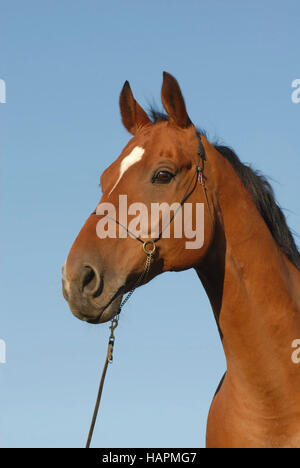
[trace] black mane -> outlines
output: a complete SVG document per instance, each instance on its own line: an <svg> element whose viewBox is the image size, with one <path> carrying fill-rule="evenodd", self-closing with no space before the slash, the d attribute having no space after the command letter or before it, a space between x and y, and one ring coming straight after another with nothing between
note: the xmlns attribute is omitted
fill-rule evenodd
<svg viewBox="0 0 300 468"><path fill-rule="evenodd" d="M300 270L300 254L291 231L288 226L285 216L282 210L276 202L274 192L266 177L250 167L242 163L239 158L231 148L214 143L213 145L217 150L232 166L241 179L246 188L249 192L253 200L276 242L282 251L296 267ZM168 120L168 116L163 112L157 111L152 105L149 110L150 117L154 123ZM197 128L199 133L207 137L206 132Z"/></svg>

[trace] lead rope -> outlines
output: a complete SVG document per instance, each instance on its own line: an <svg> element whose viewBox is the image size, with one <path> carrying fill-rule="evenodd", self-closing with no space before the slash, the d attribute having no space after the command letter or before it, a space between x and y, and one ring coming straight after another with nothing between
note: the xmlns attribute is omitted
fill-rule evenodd
<svg viewBox="0 0 300 468"><path fill-rule="evenodd" d="M109 328L111 331L109 339L107 353L101 377L95 406L90 427L88 436L86 444L86 448L90 448L90 446L97 417L101 399L105 378L107 370L109 364L113 362L113 352L115 339L114 330L117 328L119 320L119 315L123 307L127 302L130 298L137 287L141 285L148 275L150 269L151 263L152 258L155 252L156 248L155 241L149 240L143 243L143 250L147 257L144 269L140 276L138 278L134 286L128 293L120 305L119 310L115 317L112 319L111 324Z"/></svg>

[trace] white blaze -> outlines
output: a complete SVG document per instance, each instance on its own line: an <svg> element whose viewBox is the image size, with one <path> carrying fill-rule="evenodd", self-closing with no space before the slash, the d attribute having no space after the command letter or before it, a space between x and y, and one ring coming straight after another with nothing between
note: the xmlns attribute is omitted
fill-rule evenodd
<svg viewBox="0 0 300 468"><path fill-rule="evenodd" d="M123 159L120 165L120 169L119 176L117 181L109 193L109 195L110 195L117 185L126 171L134 164L141 160L145 150L144 148L137 146L131 151L131 153Z"/></svg>

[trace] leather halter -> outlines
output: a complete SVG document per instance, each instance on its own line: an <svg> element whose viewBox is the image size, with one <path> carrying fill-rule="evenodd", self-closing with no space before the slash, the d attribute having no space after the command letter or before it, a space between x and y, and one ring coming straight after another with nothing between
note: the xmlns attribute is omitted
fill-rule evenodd
<svg viewBox="0 0 300 468"><path fill-rule="evenodd" d="M179 208L174 213L168 224L168 225L163 228L156 239L144 241L140 238L130 233L128 229L116 220L112 218L115 222L124 228L131 235L137 240L143 244L143 250L147 257L144 269L133 287L122 301L120 305L117 313L113 318L109 327L111 331L109 339L107 354L100 381L97 397L92 419L86 444L86 448L90 447L91 442L99 408L108 364L113 362L113 351L115 339L114 332L118 325L119 317L122 308L130 298L137 287L143 284L148 275L150 269L153 256L156 250L156 242L161 239L163 233L166 227L172 223L178 211L195 190L198 181L202 186L210 215L211 215L206 189L204 177L204 164L206 159L205 150L201 139L201 135L196 132L196 136L198 141L198 151L197 153L199 157L196 167L195 174L191 180L180 203ZM97 214L96 210L91 214ZM202 161L202 165L200 166L201 161ZM195 183L193 184L194 179L195 179Z"/></svg>

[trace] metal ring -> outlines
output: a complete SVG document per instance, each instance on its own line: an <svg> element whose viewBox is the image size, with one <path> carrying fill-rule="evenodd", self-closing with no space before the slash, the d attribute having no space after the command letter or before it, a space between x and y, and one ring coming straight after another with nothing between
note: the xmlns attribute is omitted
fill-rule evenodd
<svg viewBox="0 0 300 468"><path fill-rule="evenodd" d="M143 250L146 255L150 255L154 254L154 253L156 249L156 245L154 241L152 240L148 240L143 243ZM146 247L148 246L150 245L153 247L149 249Z"/></svg>

